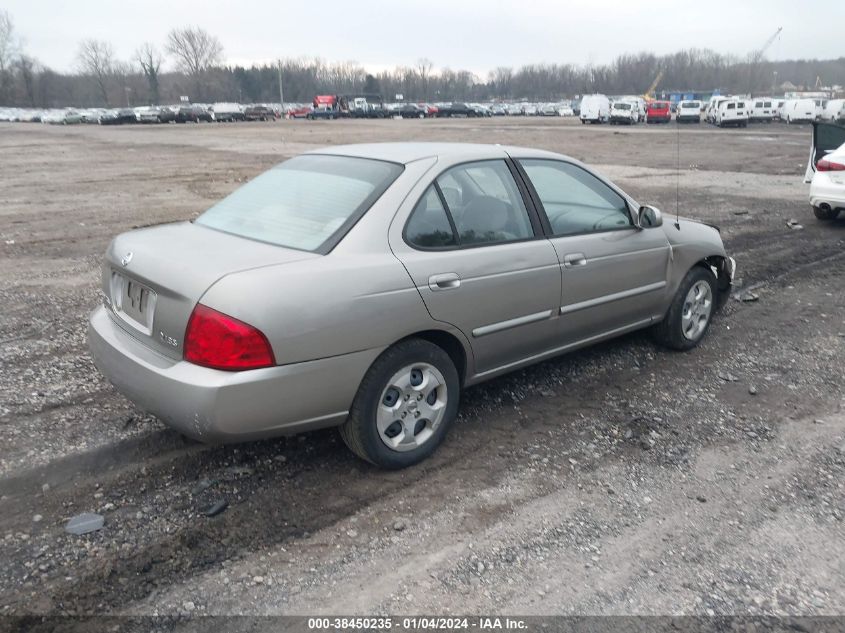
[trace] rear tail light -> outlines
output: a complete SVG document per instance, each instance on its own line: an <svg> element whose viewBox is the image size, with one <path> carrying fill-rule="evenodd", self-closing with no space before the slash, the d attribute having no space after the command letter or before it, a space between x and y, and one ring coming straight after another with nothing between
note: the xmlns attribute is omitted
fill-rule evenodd
<svg viewBox="0 0 845 633"><path fill-rule="evenodd" d="M829 171L845 171L845 164L839 163L826 159L822 159L817 162L816 167L818 171L826 172Z"/></svg>
<svg viewBox="0 0 845 633"><path fill-rule="evenodd" d="M189 362L211 368L230 371L235 371L262 368L275 365L275 359L269 342L261 331L248 324L198 303L190 317L185 334L184 359Z"/></svg>

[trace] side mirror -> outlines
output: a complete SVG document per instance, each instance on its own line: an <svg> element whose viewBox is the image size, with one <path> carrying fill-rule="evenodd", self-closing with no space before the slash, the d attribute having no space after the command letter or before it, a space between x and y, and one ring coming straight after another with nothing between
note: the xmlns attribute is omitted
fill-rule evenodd
<svg viewBox="0 0 845 633"><path fill-rule="evenodd" d="M642 229L659 227L663 225L662 214L659 209L649 205L645 205L640 207L637 213L637 226Z"/></svg>

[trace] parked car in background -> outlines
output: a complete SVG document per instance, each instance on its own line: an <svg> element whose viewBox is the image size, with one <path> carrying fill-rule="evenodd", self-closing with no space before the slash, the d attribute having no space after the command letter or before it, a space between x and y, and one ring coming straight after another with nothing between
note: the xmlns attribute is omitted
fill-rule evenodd
<svg viewBox="0 0 845 633"><path fill-rule="evenodd" d="M625 101L616 101L611 105L609 121L611 125L621 124L630 125L637 123L638 117L636 105Z"/></svg>
<svg viewBox="0 0 845 633"><path fill-rule="evenodd" d="M712 96L705 109L705 122L715 125L719 106L724 102L730 99L732 97L720 96Z"/></svg>
<svg viewBox="0 0 845 633"><path fill-rule="evenodd" d="M792 100L788 100L784 106L785 120L787 124L804 123L812 122L816 120L816 102L812 99L796 99Z"/></svg>
<svg viewBox="0 0 845 633"><path fill-rule="evenodd" d="M671 114L669 102L665 101L652 101L647 104L646 113L646 122L650 124L663 123L669 123L671 120Z"/></svg>
<svg viewBox="0 0 845 633"><path fill-rule="evenodd" d="M510 116L523 116L524 112L522 104L518 103L514 103L507 106L507 114Z"/></svg>
<svg viewBox="0 0 845 633"><path fill-rule="evenodd" d="M176 122L181 123L185 123L189 122L198 123L201 121L210 122L214 121L212 115L205 107L197 105L191 105L187 106L180 106L176 113Z"/></svg>
<svg viewBox="0 0 845 633"><path fill-rule="evenodd" d="M769 123L773 121L776 115L776 103L769 97L757 97L747 102L750 122L765 122Z"/></svg>
<svg viewBox="0 0 845 633"><path fill-rule="evenodd" d="M83 119L80 113L75 110L70 109L66 110L50 110L41 115L41 122L43 123L69 125L70 124L79 124L83 122Z"/></svg>
<svg viewBox="0 0 845 633"><path fill-rule="evenodd" d="M779 120L784 120L784 107L786 103L786 99L781 99L777 100L774 100L773 105L774 115L774 119Z"/></svg>
<svg viewBox="0 0 845 633"><path fill-rule="evenodd" d="M729 99L720 103L717 111L715 124L719 127L735 126L736 127L747 127L749 116L748 110L746 106L746 102L734 99Z"/></svg>
<svg viewBox="0 0 845 633"><path fill-rule="evenodd" d="M814 122L813 127L813 141L808 164L805 175L805 181L810 183L809 201L815 215L820 220L835 220L845 208L845 126L827 122Z"/></svg>
<svg viewBox="0 0 845 633"><path fill-rule="evenodd" d="M679 123L694 123L699 124L701 121L701 111L702 105L701 101L695 100L683 100L679 102L676 117L676 121Z"/></svg>
<svg viewBox="0 0 845 633"><path fill-rule="evenodd" d="M442 441L457 416L461 389L555 356L642 328L651 328L656 340L670 349L688 350L701 343L719 306L728 298L735 269L716 228L684 218L664 225L659 210L640 203L575 159L546 151L514 147L444 143L383 143L326 148L290 159L254 179L192 221L148 227L117 236L107 249L102 268L103 304L89 316L88 342L97 368L128 398L181 432L204 441L238 441L334 426L353 453L383 468L403 468L427 458Z"/></svg>
<svg viewBox="0 0 845 633"><path fill-rule="evenodd" d="M93 109L80 110L79 113L83 123L92 124L98 124L100 117L104 115L108 111L103 108L91 108Z"/></svg>
<svg viewBox="0 0 845 633"><path fill-rule="evenodd" d="M136 123L137 119L135 111L130 108L123 108L119 109L108 110L101 115L98 122L102 125L115 125Z"/></svg>
<svg viewBox="0 0 845 633"><path fill-rule="evenodd" d="M580 103L580 119L582 124L591 123L591 124L608 122L610 118L610 102L607 96L600 94L592 94L583 96Z"/></svg>
<svg viewBox="0 0 845 633"><path fill-rule="evenodd" d="M458 117L474 117L478 115L475 109L466 103L460 102L452 102L438 107L437 117L445 118Z"/></svg>
<svg viewBox="0 0 845 633"><path fill-rule="evenodd" d="M165 107L157 107L148 107L136 112L136 116L139 122L144 123L168 123L176 121L176 114L172 109Z"/></svg>
<svg viewBox="0 0 845 633"><path fill-rule="evenodd" d="M244 121L244 113L240 104L227 102L219 102L209 106L209 111L212 115L214 120L218 122Z"/></svg>
<svg viewBox="0 0 845 633"><path fill-rule="evenodd" d="M820 120L837 123L845 123L845 99L833 99L828 101L821 115Z"/></svg>
<svg viewBox="0 0 845 633"><path fill-rule="evenodd" d="M493 104L491 107L491 112L493 116L503 116L507 115L507 110L505 106L501 104Z"/></svg>
<svg viewBox="0 0 845 633"><path fill-rule="evenodd" d="M287 110L286 115L288 118L295 119L301 118L304 119L309 117L313 110L313 107L310 105L297 105L292 107Z"/></svg>
<svg viewBox="0 0 845 633"><path fill-rule="evenodd" d="M260 121L275 120L276 117L273 109L263 105L250 105L245 108L243 113L244 115L244 120L251 121Z"/></svg>
<svg viewBox="0 0 845 633"><path fill-rule="evenodd" d="M401 117L402 118L426 118L426 112L424 107L416 104L409 104L404 104L395 110L393 114Z"/></svg>
<svg viewBox="0 0 845 633"><path fill-rule="evenodd" d="M538 114L541 116L559 116L558 109L557 105L553 103L545 103L540 106Z"/></svg>
<svg viewBox="0 0 845 633"><path fill-rule="evenodd" d="M562 103L557 105L558 115L562 117L571 117L575 115L573 109L569 103Z"/></svg>

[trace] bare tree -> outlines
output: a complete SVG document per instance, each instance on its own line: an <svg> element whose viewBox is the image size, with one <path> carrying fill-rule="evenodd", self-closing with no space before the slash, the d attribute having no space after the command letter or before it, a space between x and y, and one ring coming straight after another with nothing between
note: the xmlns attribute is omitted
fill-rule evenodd
<svg viewBox="0 0 845 633"><path fill-rule="evenodd" d="M82 72L94 78L101 95L103 103L108 107L109 103L108 94L108 81L114 69L114 53L112 45L104 40L88 39L80 43L77 59Z"/></svg>
<svg viewBox="0 0 845 633"><path fill-rule="evenodd" d="M148 83L148 95L151 103L158 104L160 100L159 73L162 62L162 56L156 47L150 43L144 43L136 52L136 58Z"/></svg>
<svg viewBox="0 0 845 633"><path fill-rule="evenodd" d="M8 101L12 90L12 68L15 57L18 53L18 43L14 31L14 26L10 15L7 11L0 9L0 103L4 103Z"/></svg>
<svg viewBox="0 0 845 633"><path fill-rule="evenodd" d="M38 64L35 59L22 53L16 63L16 69L23 85L23 89L25 102L29 107L36 107L36 76L39 71Z"/></svg>
<svg viewBox="0 0 845 633"><path fill-rule="evenodd" d="M422 97L424 101L428 99L429 78L433 68L433 62L427 58L420 58L417 62L417 71L420 77L422 92Z"/></svg>
<svg viewBox="0 0 845 633"><path fill-rule="evenodd" d="M166 48L174 57L179 68L188 75L197 76L220 61L223 50L221 43L218 39L199 27L186 27L179 29L174 29L169 33Z"/></svg>

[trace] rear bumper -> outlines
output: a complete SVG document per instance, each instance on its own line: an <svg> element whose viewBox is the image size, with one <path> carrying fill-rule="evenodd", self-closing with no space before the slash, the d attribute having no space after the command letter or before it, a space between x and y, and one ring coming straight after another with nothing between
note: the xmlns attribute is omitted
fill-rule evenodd
<svg viewBox="0 0 845 633"><path fill-rule="evenodd" d="M809 196L811 206L816 207L826 204L835 209L845 209L845 184L838 184L831 181L830 176L823 172L816 172L811 183Z"/></svg>
<svg viewBox="0 0 845 633"><path fill-rule="evenodd" d="M164 357L135 339L112 320L106 309L99 307L90 314L88 333L89 348L97 368L120 392L140 407L182 433L206 442L232 442L293 433L342 424L345 419L364 373L382 350L370 350L324 359L249 371L228 372L211 369Z"/></svg>

